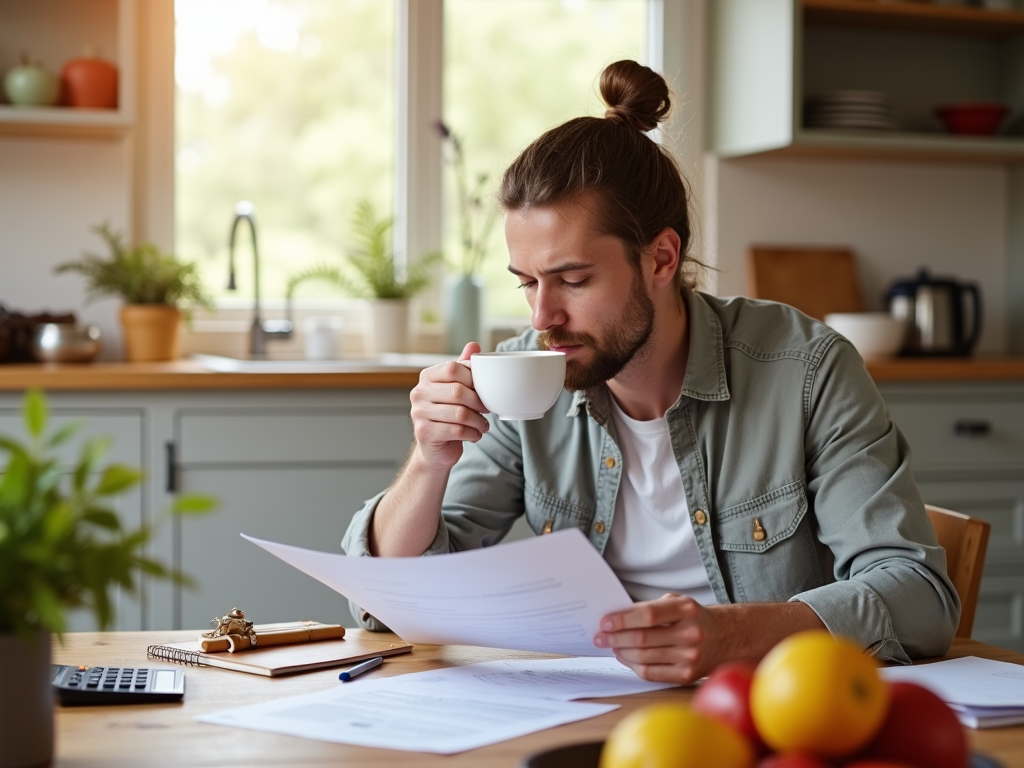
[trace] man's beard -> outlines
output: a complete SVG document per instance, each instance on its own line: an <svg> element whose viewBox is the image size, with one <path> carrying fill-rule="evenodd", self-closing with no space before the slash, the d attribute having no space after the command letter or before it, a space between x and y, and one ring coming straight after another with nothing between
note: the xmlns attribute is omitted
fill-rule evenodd
<svg viewBox="0 0 1024 768"><path fill-rule="evenodd" d="M592 350L593 356L589 363L568 359L566 368L565 385L569 390L578 391L585 390L603 383L617 376L646 344L653 332L655 312L653 302L645 290L639 275L634 274L632 289L622 314L602 327L604 340L600 342L592 335L584 332L566 332L557 330L541 332L538 337L538 346L542 351L555 347L581 345Z"/></svg>

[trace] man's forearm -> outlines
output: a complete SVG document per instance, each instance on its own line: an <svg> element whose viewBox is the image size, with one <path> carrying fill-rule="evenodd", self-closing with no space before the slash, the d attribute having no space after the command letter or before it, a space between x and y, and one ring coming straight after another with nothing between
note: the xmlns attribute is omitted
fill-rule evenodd
<svg viewBox="0 0 1024 768"><path fill-rule="evenodd" d="M716 636L721 644L713 654L724 657L720 660L745 660L757 663L774 645L786 637L800 631L814 629L826 629L825 625L810 607L800 602L785 603L742 603L708 606L707 610L712 614L717 627Z"/></svg>
<svg viewBox="0 0 1024 768"><path fill-rule="evenodd" d="M374 513L369 533L369 546L371 555L385 557L419 556L428 549L435 536L443 498L451 470L428 466L420 461L418 451L414 448L395 482L379 503Z"/></svg>

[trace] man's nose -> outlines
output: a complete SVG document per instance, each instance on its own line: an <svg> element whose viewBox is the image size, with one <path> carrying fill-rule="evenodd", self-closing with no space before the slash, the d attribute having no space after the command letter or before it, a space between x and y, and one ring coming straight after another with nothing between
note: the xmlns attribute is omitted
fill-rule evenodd
<svg viewBox="0 0 1024 768"><path fill-rule="evenodd" d="M564 324L566 317L560 302L552 292L542 287L538 287L534 299L532 310L532 325L535 330L544 331Z"/></svg>

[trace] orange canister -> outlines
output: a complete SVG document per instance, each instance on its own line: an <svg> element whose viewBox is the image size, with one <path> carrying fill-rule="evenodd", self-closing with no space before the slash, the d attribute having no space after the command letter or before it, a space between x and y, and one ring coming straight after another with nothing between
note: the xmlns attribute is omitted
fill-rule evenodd
<svg viewBox="0 0 1024 768"><path fill-rule="evenodd" d="M118 71L116 65L102 58L86 56L69 60L64 65L61 72L62 101L70 107L116 109L118 105Z"/></svg>

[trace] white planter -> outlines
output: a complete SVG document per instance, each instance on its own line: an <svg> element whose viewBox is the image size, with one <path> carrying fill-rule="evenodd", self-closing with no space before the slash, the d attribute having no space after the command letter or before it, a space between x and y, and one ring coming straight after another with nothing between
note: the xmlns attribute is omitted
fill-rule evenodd
<svg viewBox="0 0 1024 768"><path fill-rule="evenodd" d="M365 342L367 355L372 357L387 352L408 352L409 301L402 299L375 299L368 302L367 322L365 328Z"/></svg>
<svg viewBox="0 0 1024 768"><path fill-rule="evenodd" d="M51 668L51 643L49 634L41 633L33 635L28 640L14 633L2 633L0 637L0 750L0 768L24 768L49 765L53 757L54 739L52 673Z"/></svg>

